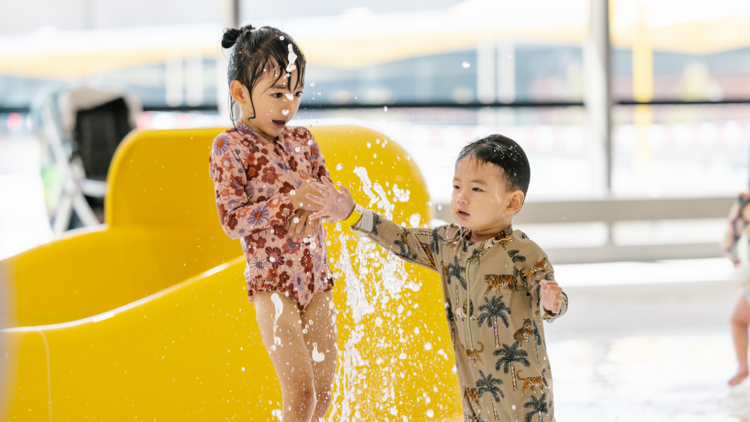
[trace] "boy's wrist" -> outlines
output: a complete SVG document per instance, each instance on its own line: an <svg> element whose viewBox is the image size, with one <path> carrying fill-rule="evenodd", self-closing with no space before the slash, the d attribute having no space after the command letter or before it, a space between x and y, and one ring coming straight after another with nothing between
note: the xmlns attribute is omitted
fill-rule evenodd
<svg viewBox="0 0 750 422"><path fill-rule="evenodd" d="M360 206L355 203L351 211L347 217L343 220L352 227L357 224L361 218L364 211L364 209Z"/></svg>

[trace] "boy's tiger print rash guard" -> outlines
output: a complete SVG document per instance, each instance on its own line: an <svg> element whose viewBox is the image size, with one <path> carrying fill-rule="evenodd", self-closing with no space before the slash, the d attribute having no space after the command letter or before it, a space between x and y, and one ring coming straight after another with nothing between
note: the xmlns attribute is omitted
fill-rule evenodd
<svg viewBox="0 0 750 422"><path fill-rule="evenodd" d="M366 209L361 219L353 228L406 261L427 267L440 274L448 323L456 359L465 420L476 421L536 420L540 413L545 421L555 421L552 390L553 380L542 321L550 322L567 312L568 300L566 296L557 315L545 311L540 301L540 280L554 280L554 272L545 252L522 232L508 227L493 238L482 242L469 242L470 232L455 225L442 226L434 229L402 227Z"/></svg>

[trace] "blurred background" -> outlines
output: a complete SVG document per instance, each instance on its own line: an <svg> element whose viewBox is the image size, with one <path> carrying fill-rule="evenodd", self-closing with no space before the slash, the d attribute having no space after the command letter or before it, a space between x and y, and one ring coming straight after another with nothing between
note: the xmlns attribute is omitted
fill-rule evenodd
<svg viewBox="0 0 750 422"><path fill-rule="evenodd" d="M454 158L466 142L496 132L518 141L530 156L533 172L527 204L516 224L548 251L560 281L571 296L571 313L550 329L551 354L557 361L557 420L629 420L651 414L655 420L749 420L750 389L723 387L735 367L727 318L738 291L731 264L721 257L718 245L727 229L725 219L736 193L747 189L750 136L750 2L651 0L531 0L520 2L500 0L335 0L268 2L245 0L131 0L125 3L100 0L0 0L0 259L47 242L71 228L101 223L106 170L91 163L109 157L128 130L228 126L227 53L219 46L223 28L247 24L276 26L297 39L308 59L305 94L297 118L302 125L354 122L385 132L408 151L426 179L438 219L451 222L448 206ZM102 128L85 122L106 121Z"/></svg>

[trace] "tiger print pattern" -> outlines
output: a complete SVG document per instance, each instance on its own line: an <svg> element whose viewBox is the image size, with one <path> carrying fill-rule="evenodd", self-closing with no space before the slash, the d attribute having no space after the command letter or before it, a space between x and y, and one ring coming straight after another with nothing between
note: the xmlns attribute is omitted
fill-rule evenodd
<svg viewBox="0 0 750 422"><path fill-rule="evenodd" d="M487 274L484 280L488 285L485 295L489 293L493 287L497 290L500 294L500 288L506 286L509 288L510 295L517 291L517 280L515 276L509 274L505 275L501 275Z"/></svg>
<svg viewBox="0 0 750 422"><path fill-rule="evenodd" d="M545 256L541 261L539 261L535 264L525 273L525 277L528 278L540 272L543 274L547 272L548 270L548 260Z"/></svg>
<svg viewBox="0 0 750 422"><path fill-rule="evenodd" d="M483 352L484 348L483 343L480 342L476 343L480 345L480 349L476 350L472 350L468 349L465 350L467 358L472 361L473 361L473 366L476 367L477 360L479 362L482 367L484 367L480 354Z"/></svg>
<svg viewBox="0 0 750 422"><path fill-rule="evenodd" d="M464 394L466 398L469 403L474 402L478 408L480 407L479 398L480 398L478 389L476 388L472 388L468 387L464 389Z"/></svg>
<svg viewBox="0 0 750 422"><path fill-rule="evenodd" d="M524 319L524 323L522 328L516 331L513 336L514 340L524 342L529 342L531 338L535 333L532 327L532 323L531 319Z"/></svg>
<svg viewBox="0 0 750 422"><path fill-rule="evenodd" d="M531 390L532 393L536 393L535 388L539 387L539 392L542 392L548 385L547 377L546 373L546 369L542 369L542 375L535 377L530 377L524 378L520 376L521 370L516 371L516 378L524 383L521 391L522 396L524 393L527 388Z"/></svg>

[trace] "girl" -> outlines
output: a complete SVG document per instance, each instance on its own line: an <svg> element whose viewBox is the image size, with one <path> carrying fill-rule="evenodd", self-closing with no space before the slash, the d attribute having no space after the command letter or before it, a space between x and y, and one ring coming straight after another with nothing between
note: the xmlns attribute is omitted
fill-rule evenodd
<svg viewBox="0 0 750 422"><path fill-rule="evenodd" d="M304 55L290 36L272 27L253 28L249 25L242 28L225 30L222 42L224 48L232 48L228 72L231 99L239 105L241 114L233 127L215 138L210 155L210 174L214 182L219 219L226 234L232 238L240 238L247 263L245 274L250 301L254 302L260 333L278 376L283 396L282 418L285 422L320 421L329 409L337 359L334 311L331 292L334 282L328 263L323 227L306 219L309 214L320 207L305 198L306 194L315 192L310 183L328 175L318 144L308 130L301 127L291 128L286 125L297 112L303 91L306 61Z"/></svg>
<svg viewBox="0 0 750 422"><path fill-rule="evenodd" d="M750 278L746 271L742 294L738 299L731 320L731 325L739 367L737 373L729 380L729 384L733 386L740 384L748 377L748 327L750 323ZM741 194L731 210L729 217L729 227L727 235L722 247L726 256L738 267L741 262L738 255L737 243L750 221L750 194Z"/></svg>

